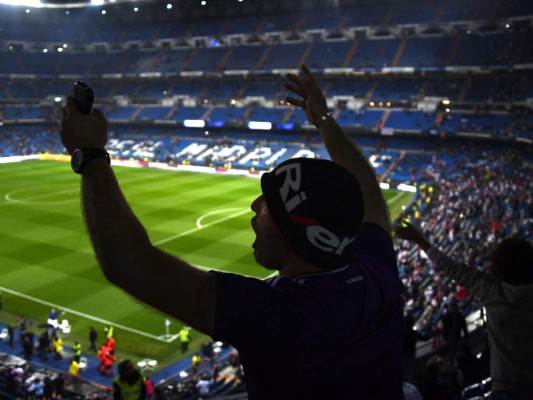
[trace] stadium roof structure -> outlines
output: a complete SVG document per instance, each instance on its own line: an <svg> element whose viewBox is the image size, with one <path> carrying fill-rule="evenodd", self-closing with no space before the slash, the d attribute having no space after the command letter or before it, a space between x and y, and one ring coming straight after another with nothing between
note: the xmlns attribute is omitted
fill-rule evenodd
<svg viewBox="0 0 533 400"><path fill-rule="evenodd" d="M73 8L93 6L99 6L107 4L120 3L133 3L154 2L154 0L0 0L0 4L5 4L15 6L45 8Z"/></svg>
<svg viewBox="0 0 533 400"><path fill-rule="evenodd" d="M172 10L188 17L192 15L196 16L198 9L203 16L212 16L260 14L266 12L290 11L321 8L338 8L342 6L374 2L377 0L299 0L295 1L271 0L267 1L255 0L0 0L0 5L9 5L15 7L59 9L68 9L115 6L131 9L142 7L143 12L150 13L160 9ZM402 0L383 0L387 2L397 2Z"/></svg>

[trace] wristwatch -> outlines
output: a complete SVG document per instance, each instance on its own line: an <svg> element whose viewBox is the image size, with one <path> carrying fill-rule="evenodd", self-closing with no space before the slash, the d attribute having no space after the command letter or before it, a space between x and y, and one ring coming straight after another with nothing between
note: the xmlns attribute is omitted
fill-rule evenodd
<svg viewBox="0 0 533 400"><path fill-rule="evenodd" d="M328 111L316 120L314 124L319 130L321 126L328 118L332 118L332 112Z"/></svg>
<svg viewBox="0 0 533 400"><path fill-rule="evenodd" d="M108 153L105 149L101 148L92 148L87 147L79 149L75 149L72 154L71 161L71 166L74 172L78 174L82 174L87 164L94 159L99 158L103 158L107 160L108 164L110 164L110 157Z"/></svg>

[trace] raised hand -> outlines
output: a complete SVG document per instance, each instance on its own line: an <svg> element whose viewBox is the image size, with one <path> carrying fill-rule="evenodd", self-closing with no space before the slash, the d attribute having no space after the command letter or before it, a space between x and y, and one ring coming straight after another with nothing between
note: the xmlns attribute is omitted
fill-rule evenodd
<svg viewBox="0 0 533 400"><path fill-rule="evenodd" d="M290 82L285 83L284 87L291 92L299 96L299 98L291 97L286 97L286 103L302 108L306 115L309 122L316 124L317 120L328 112L328 109L326 99L323 93L319 87L314 77L308 68L303 64L301 68L303 76L301 76L290 73L286 75Z"/></svg>

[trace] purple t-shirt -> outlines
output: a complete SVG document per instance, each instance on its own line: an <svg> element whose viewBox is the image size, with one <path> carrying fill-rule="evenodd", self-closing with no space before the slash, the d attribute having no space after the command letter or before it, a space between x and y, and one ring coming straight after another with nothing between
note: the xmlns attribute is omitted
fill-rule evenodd
<svg viewBox="0 0 533 400"><path fill-rule="evenodd" d="M264 399L324 399L348 400L365 399L388 400L403 399L402 382L402 352L404 329L402 291L391 238L380 226L370 223L364 223L357 241L355 262L326 274L307 275L291 279L282 277L271 278L264 281L233 274L216 272L217 298L214 339L228 342L238 350L244 370L246 387L251 400Z"/></svg>

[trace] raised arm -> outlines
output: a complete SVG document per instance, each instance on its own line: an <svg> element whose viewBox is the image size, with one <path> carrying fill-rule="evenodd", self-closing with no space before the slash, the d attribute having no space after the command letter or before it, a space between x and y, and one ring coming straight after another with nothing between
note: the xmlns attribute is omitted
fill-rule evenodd
<svg viewBox="0 0 533 400"><path fill-rule="evenodd" d="M297 95L299 98L287 97L286 101L290 104L301 108L305 113L309 121L315 124L320 131L327 149L333 161L345 168L355 175L362 189L365 207L364 221L373 222L379 225L389 233L391 229L387 206L378 183L374 170L356 143L346 135L337 123L328 109L326 100L314 77L304 64L302 70L303 76L292 74L286 75L290 81L285 84L285 88Z"/></svg>
<svg viewBox="0 0 533 400"><path fill-rule="evenodd" d="M178 319L200 331L210 335L213 331L215 304L215 282L212 274L196 269L189 264L153 246L144 228L132 211L121 191L112 169L105 158L95 158L84 168L81 180L83 213L91 241L102 271L108 280L147 304ZM100 110L95 110L92 115L82 114L73 101L69 99L64 110L61 125L61 139L70 155L78 148L91 148L104 149L107 139L107 122Z"/></svg>
<svg viewBox="0 0 533 400"><path fill-rule="evenodd" d="M471 293L484 299L498 287L494 277L458 262L440 251L428 241L425 237L416 227L409 223L403 223L402 226L395 227L395 233L401 238L412 242L418 245L421 249L425 251L429 258L434 264L436 269L443 272L445 276L454 280L460 285L466 287Z"/></svg>

